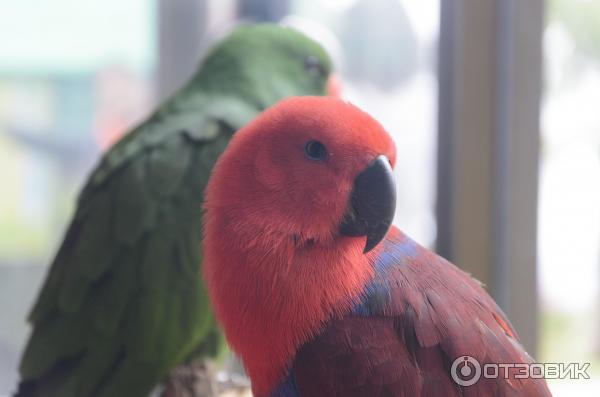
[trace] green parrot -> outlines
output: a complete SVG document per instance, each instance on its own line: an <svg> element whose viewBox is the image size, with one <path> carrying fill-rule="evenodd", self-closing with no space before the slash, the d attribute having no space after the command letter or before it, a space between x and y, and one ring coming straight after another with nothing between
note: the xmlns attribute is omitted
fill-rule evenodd
<svg viewBox="0 0 600 397"><path fill-rule="evenodd" d="M266 108L285 97L295 95L324 95L332 66L327 54L319 45L296 31L275 25L263 24L239 27L211 50L192 79L161 106L147 120L124 136L102 159L90 176L79 197L76 211L29 318L33 330L20 363L21 380L16 396L73 397L144 397L174 367L187 358L191 352L209 357L216 355L223 345L200 275L202 256L200 249L203 193L213 165L235 131Z"/></svg>

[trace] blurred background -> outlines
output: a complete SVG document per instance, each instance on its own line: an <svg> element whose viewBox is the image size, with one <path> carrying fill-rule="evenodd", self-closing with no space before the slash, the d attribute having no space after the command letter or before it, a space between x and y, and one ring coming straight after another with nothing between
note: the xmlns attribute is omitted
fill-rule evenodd
<svg viewBox="0 0 600 397"><path fill-rule="evenodd" d="M20 351L29 331L24 320L72 213L79 188L103 151L185 81L209 44L224 34L238 21L276 21L294 26L321 42L332 55L344 82L343 96L372 113L394 137L398 148L397 182L399 198L396 223L419 242L436 250L483 280L514 323L526 346L540 362L590 362L590 379L550 381L556 396L597 396L600 381L600 2L588 0L420 0L107 0L0 0L0 303L0 395L8 394L15 385Z"/></svg>

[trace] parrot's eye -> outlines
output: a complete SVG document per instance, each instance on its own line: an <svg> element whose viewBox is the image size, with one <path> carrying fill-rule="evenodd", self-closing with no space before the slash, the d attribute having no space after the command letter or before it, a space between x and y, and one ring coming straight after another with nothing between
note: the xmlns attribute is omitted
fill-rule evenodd
<svg viewBox="0 0 600 397"><path fill-rule="evenodd" d="M315 161L324 160L327 156L327 150L325 146L320 142L315 140L310 140L312 141L307 142L305 146L305 152L308 158Z"/></svg>
<svg viewBox="0 0 600 397"><path fill-rule="evenodd" d="M304 60L304 64L305 70L306 70L312 75L322 75L323 73L322 67L318 58L312 55L308 55Z"/></svg>

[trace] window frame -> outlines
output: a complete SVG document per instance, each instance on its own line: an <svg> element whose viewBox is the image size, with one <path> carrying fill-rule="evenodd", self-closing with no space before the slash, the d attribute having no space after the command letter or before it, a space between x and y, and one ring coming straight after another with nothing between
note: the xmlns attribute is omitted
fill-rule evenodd
<svg viewBox="0 0 600 397"><path fill-rule="evenodd" d="M511 320L529 353L535 354L537 345L538 317L536 274L537 250L537 211L542 52L542 36L544 21L544 0L488 0L475 2L464 0L442 0L441 4L438 76L439 91L437 205L436 211L438 223L437 251L481 280Z"/></svg>

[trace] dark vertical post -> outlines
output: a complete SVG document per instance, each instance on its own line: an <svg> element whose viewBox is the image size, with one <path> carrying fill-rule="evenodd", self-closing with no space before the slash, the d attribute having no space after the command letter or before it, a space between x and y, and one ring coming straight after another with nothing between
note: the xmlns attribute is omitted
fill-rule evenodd
<svg viewBox="0 0 600 397"><path fill-rule="evenodd" d="M159 45L158 54L157 83L157 95L159 99L163 99L172 93L184 83L194 72L201 53L207 22L207 7L206 0L159 0L158 17L158 39Z"/></svg>
<svg viewBox="0 0 600 397"><path fill-rule="evenodd" d="M289 0L238 0L238 18L256 22L277 22L288 13L289 5Z"/></svg>
<svg viewBox="0 0 600 397"><path fill-rule="evenodd" d="M490 292L507 313L520 334L525 345L531 352L535 351L537 328L536 262L538 153L541 68L541 49L543 22L543 0L483 0L479 1L457 0L443 0L441 10L440 54L439 61L439 136L437 213L438 217L438 251L485 283Z"/></svg>

